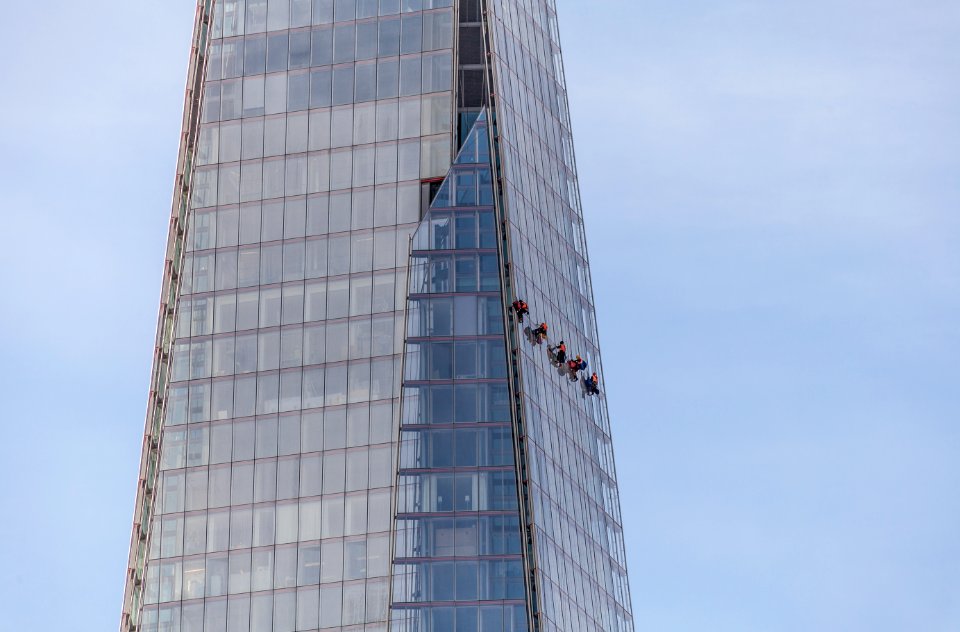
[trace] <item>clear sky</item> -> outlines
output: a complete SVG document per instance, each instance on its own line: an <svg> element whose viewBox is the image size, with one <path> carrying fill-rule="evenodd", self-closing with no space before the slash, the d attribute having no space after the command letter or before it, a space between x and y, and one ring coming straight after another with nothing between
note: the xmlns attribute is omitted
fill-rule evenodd
<svg viewBox="0 0 960 632"><path fill-rule="evenodd" d="M562 31L614 428L638 632L955 632L960 629L960 51L960 4L950 0L560 0ZM120 1L19 3L0 42L0 174L3 246L0 250L0 608L0 632L64 625L77 632L112 630L118 624L194 5L191 0Z"/></svg>

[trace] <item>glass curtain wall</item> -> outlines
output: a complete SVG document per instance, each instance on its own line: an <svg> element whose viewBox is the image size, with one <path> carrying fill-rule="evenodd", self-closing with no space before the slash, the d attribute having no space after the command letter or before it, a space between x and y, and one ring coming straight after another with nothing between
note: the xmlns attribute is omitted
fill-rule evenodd
<svg viewBox="0 0 960 632"><path fill-rule="evenodd" d="M391 632L527 632L527 615L513 431L508 387L499 258L486 118L482 113L464 141L461 151L413 239L411 262L395 542Z"/></svg>
<svg viewBox="0 0 960 632"><path fill-rule="evenodd" d="M223 0L216 4L187 237L188 242L174 343L168 408L162 440L161 474L146 577L142 629L148 632L286 632L320 630L385 631L388 617L391 512L409 236L421 218L421 180L444 175L451 156L453 9L449 0Z"/></svg>
<svg viewBox="0 0 960 632"><path fill-rule="evenodd" d="M589 364L587 372L603 376L578 187L554 0L487 0L496 95L495 108L505 216L509 223L511 279L515 294L529 302L532 319L549 323L552 343L564 339L571 355L580 354ZM633 632L620 510L606 398L587 396L582 382L572 381L552 364L546 348L522 343L519 362L527 438L527 454L541 610L540 625L543 632Z"/></svg>
<svg viewBox="0 0 960 632"><path fill-rule="evenodd" d="M537 623L546 632L633 632L609 420L604 397L591 397L554 367L544 347L520 342L513 362L522 402L511 402L501 280L529 303L533 319L549 322L552 343L562 338L602 375L554 2L550 0L462 0L458 38L453 0L217 0L211 28L186 236L167 396L139 629L149 632L386 632L389 620L398 632L525 632L529 615L524 568L536 571ZM455 119L461 131L473 127L451 168ZM507 247L499 253L495 201L507 223ZM534 556L525 560L524 520L532 521ZM420 212L442 176L444 180L423 223ZM495 131L496 159L488 157L488 126ZM493 109L473 120L491 92Z"/></svg>

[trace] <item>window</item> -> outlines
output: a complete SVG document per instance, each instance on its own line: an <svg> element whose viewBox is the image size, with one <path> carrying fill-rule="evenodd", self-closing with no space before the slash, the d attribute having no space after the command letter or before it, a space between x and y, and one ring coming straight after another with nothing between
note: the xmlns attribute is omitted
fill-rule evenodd
<svg viewBox="0 0 960 632"><path fill-rule="evenodd" d="M263 35L248 36L245 41L243 64L244 75L248 76L262 74L265 72L266 64L266 40Z"/></svg>
<svg viewBox="0 0 960 632"><path fill-rule="evenodd" d="M341 63L354 61L355 57L356 39L356 30L354 24L339 24L334 27L334 63Z"/></svg>
<svg viewBox="0 0 960 632"><path fill-rule="evenodd" d="M422 44L423 20L422 14L415 14L402 16L402 34L400 40L400 53L405 54L422 52Z"/></svg>
<svg viewBox="0 0 960 632"><path fill-rule="evenodd" d="M289 41L289 69L305 68L311 66L311 33L307 31L290 32Z"/></svg>
<svg viewBox="0 0 960 632"><path fill-rule="evenodd" d="M312 43L311 58L311 66L330 65L333 61L333 30L328 27L313 30L311 34Z"/></svg>
<svg viewBox="0 0 960 632"><path fill-rule="evenodd" d="M452 85L452 58L449 52L435 53L423 56L422 91L425 93L450 90Z"/></svg>
<svg viewBox="0 0 960 632"><path fill-rule="evenodd" d="M453 15L452 11L441 11L423 14L423 50L428 51L444 49L452 47L453 32L452 19Z"/></svg>
<svg viewBox="0 0 960 632"><path fill-rule="evenodd" d="M401 19L387 19L379 21L379 56L383 57L399 55L401 51Z"/></svg>
<svg viewBox="0 0 960 632"><path fill-rule="evenodd" d="M335 68L334 67L332 105L342 105L352 103L354 95L354 69L352 65L339 67Z"/></svg>

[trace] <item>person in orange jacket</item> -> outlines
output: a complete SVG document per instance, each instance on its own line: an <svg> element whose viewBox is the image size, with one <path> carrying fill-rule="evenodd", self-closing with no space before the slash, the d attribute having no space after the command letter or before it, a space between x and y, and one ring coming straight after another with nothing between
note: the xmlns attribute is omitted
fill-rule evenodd
<svg viewBox="0 0 960 632"><path fill-rule="evenodd" d="M598 376L596 372L594 372L591 377L585 380L585 383L587 388L588 394L593 395L599 395L599 380Z"/></svg>
<svg viewBox="0 0 960 632"><path fill-rule="evenodd" d="M567 349L566 345L564 341L560 341L560 342L555 349L556 358L556 362L561 365L565 363L567 354Z"/></svg>
<svg viewBox="0 0 960 632"><path fill-rule="evenodd" d="M547 338L548 326L546 322L540 324L540 326L533 330L532 334L538 343Z"/></svg>
<svg viewBox="0 0 960 632"><path fill-rule="evenodd" d="M528 305L524 300L518 299L513 302L512 306L518 318L518 322L522 324L524 320L524 316L529 314L529 310Z"/></svg>

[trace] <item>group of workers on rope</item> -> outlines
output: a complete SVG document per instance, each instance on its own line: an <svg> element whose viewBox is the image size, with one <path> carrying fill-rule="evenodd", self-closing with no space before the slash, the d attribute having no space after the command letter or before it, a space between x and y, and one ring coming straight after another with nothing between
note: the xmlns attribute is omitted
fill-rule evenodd
<svg viewBox="0 0 960 632"><path fill-rule="evenodd" d="M596 371L589 377L585 377L588 364L578 353L574 358L567 360L567 347L565 341L561 340L557 346L548 346L552 359L557 366L565 366L572 380L577 381L579 373L584 372L584 384L589 395L599 395L599 379ZM525 316L529 315L529 305L520 298L513 302L512 307L520 324L522 324ZM543 322L531 331L532 338L539 344L548 337L548 331L549 327L547 323Z"/></svg>

